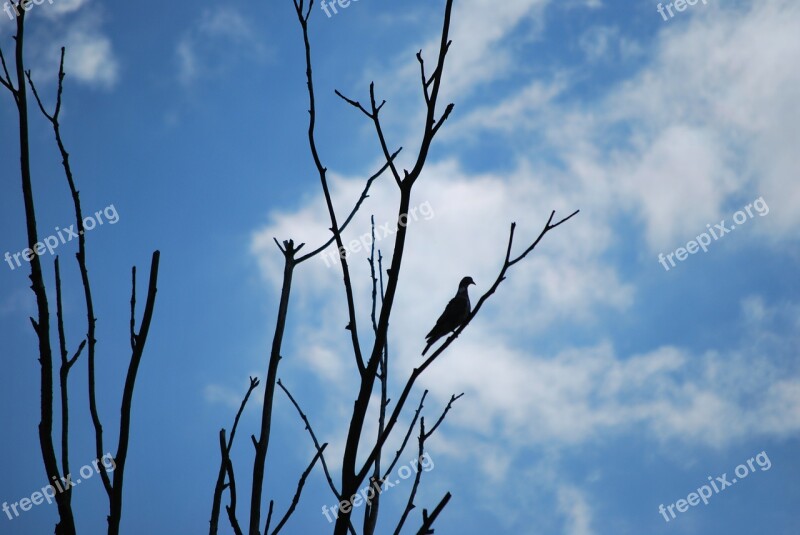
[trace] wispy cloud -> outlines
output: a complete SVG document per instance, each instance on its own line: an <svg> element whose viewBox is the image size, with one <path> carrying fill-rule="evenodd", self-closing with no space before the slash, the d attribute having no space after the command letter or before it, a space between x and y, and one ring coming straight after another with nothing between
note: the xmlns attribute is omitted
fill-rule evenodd
<svg viewBox="0 0 800 535"><path fill-rule="evenodd" d="M119 79L119 64L114 54L111 39L97 31L89 21L89 19L84 19L85 23L73 26L68 32L65 41L68 50L68 54L65 60L65 68L70 75L87 84L96 85L107 88L113 87Z"/></svg>
<svg viewBox="0 0 800 535"><path fill-rule="evenodd" d="M558 491L558 506L559 510L566 518L566 524L564 535L591 535L595 532L591 529L591 510L586 497L582 491L575 487L567 486L561 486Z"/></svg>
<svg viewBox="0 0 800 535"><path fill-rule="evenodd" d="M769 1L710 9L661 31L641 47L611 26L587 31L582 42L589 63L636 56L644 65L621 81L605 82L589 94L575 89L580 80L565 66L549 78L517 74L514 50L503 45L510 34L547 6L546 2L514 3L494 11L477 0L461 6L447 75L448 97L471 95L488 81L516 74L516 89L478 106L462 105L441 136L451 154L429 164L414 197L431 203L437 213L424 230L410 232L390 340L398 369L408 371L417 363L422 338L461 276L473 275L481 292L493 279L503 254L509 221L517 221L517 240L536 234L552 208L563 215L578 207L582 214L547 238L529 260L517 267L485 311L458 340L456 353L430 369L421 382L440 401L457 391L467 393L449 419L449 436L441 439L451 454L466 456L493 475L505 478L509 461L488 455L486 444L500 442L514 461L516 452L565 449L633 431L663 445L686 444L713 449L753 436L784 437L800 432L800 374L789 358L797 344L797 304L781 307L748 291L742 298L741 337L725 347L689 348L678 343L656 343L637 352L603 334L584 344L562 335L603 324L641 304L641 288L622 271L641 273L635 259L623 267L612 256L623 240L644 251L671 249L750 199L763 195L776 217L738 238L742 248L767 238L779 246L796 241L800 185L794 177L797 161L793 132L800 119L796 100L800 79L797 69L787 69L800 54L800 42L792 29L800 25L800 6L788 0ZM330 235L321 197L306 198L296 210L273 214L270 224L255 231L252 248L268 284L278 286L282 269L271 238L320 243ZM348 348L342 340L340 275L312 260L296 277L296 298L315 327L315 341L325 341L335 354ZM556 495L570 535L593 534L589 492L552 480L549 489ZM393 187L390 180L376 188L346 234L346 241L369 230L368 215L384 222L392 217ZM511 147L503 171L474 172L458 161L488 139ZM339 176L332 179L334 202L342 214L357 197L363 181ZM315 375L331 380L343 361L320 355L303 360ZM355 284L356 298L363 318L369 298L367 285ZM353 262L353 281L368 281L366 262ZM417 84L419 67L412 61L407 80ZM431 59L438 45L431 39L424 49ZM636 229L619 223L622 216L641 224ZM558 350L546 349L555 336L561 341ZM741 43L761 43L743 51Z"/></svg>
<svg viewBox="0 0 800 535"><path fill-rule="evenodd" d="M110 89L116 86L120 77L120 63L114 51L112 39L105 32L104 25L103 6L87 0L60 0L51 4L45 3L35 8L42 17L34 17L26 22L29 34L27 41L29 64L35 81L41 84L52 82L58 74L59 50L63 45L66 49L65 70L69 79L88 86L104 89Z"/></svg>
<svg viewBox="0 0 800 535"><path fill-rule="evenodd" d="M199 78L222 75L230 66L232 57L243 54L258 61L263 61L269 57L269 52L260 35L246 18L235 9L227 6L203 11L192 27L184 32L176 44L175 54L178 65L178 77L182 84L190 84Z"/></svg>
<svg viewBox="0 0 800 535"><path fill-rule="evenodd" d="M238 410L249 386L249 381L244 381L240 387L234 388L229 386L217 384L212 384L206 385L203 391L203 396L205 401L210 404L221 404L231 409ZM253 392L247 406L247 410L255 410L261 406L261 399L263 396L263 390L261 396L257 395L261 388L259 387ZM259 377L255 374L250 375L254 377Z"/></svg>

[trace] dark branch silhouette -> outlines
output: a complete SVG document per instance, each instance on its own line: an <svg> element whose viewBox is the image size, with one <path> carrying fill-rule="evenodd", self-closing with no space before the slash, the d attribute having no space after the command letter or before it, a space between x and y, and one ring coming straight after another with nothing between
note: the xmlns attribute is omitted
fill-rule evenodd
<svg viewBox="0 0 800 535"><path fill-rule="evenodd" d="M28 84L43 116L51 124L72 198L78 237L78 250L76 257L81 277L87 316L87 334L72 357L68 355L63 312L61 271L58 257L55 261L57 331L61 361L59 377L61 422L61 466L64 475L69 475L69 423L68 374L83 350L87 348L87 359L90 413L95 431L95 450L98 460L104 457L103 434L95 394L96 321L86 258L85 230L79 194L61 132L59 117L62 107L65 48L61 49L55 109L50 114L43 105L24 60L25 13L24 0L12 4L19 14L16 21L15 69L16 83L12 80L5 57L0 49L1 83L12 95L18 112L20 151L20 167L28 244L31 251L31 286L37 300L37 319L30 318L39 342L39 358L41 373L41 420L39 426L39 438L47 479L57 481L61 479L53 438L53 359L50 341L51 330L49 304L37 246L38 239L30 162L29 124L27 94ZM136 377L142 358L154 310L160 252L155 251L152 256L146 304L139 333L135 333L135 270L134 266L131 306L131 342L132 352L122 396L118 448L114 464L114 479L113 483L105 470L98 470L109 500L108 535L119 535L122 510L123 485L130 432L130 417ZM56 535L74 535L76 531L71 502L71 490L55 494L59 517L55 530Z"/></svg>
<svg viewBox="0 0 800 535"><path fill-rule="evenodd" d="M210 535L216 535L218 530L218 526L222 495L225 489L229 487L231 483L225 484L225 477L228 472L228 466L233 464L230 459L230 453L234 440L239 421L252 392L257 388L261 381L254 377L250 377L250 384L237 413L231 431L230 438L226 440L224 428L220 429L219 435L220 439L221 461L216 485L215 486L210 524ZM233 511L235 519L235 506Z"/></svg>
<svg viewBox="0 0 800 535"><path fill-rule="evenodd" d="M249 535L260 535L264 475L271 432L275 385L283 389L303 421L315 447L316 455L301 476L296 497L298 502L306 478L318 459L332 493L340 503L353 501L357 491L370 474L370 485L381 484L398 463L416 425L420 422L419 458L424 454L424 442L441 424L457 399L463 395L453 396L431 429L426 433L422 417L425 391L399 449L391 454L388 470L383 466L384 446L391 435L418 377L446 350L475 316L482 305L496 290L509 268L533 250L545 234L574 215L552 224L553 213L538 239L516 258L510 258L514 224L504 264L497 281L481 299L468 317L429 358L411 372L400 395L389 412L390 367L388 341L388 330L401 272L407 231L406 226L413 186L420 177L435 136L453 112L452 102L441 109L439 101L445 62L451 43L449 36L453 1L445 0L441 37L435 63L430 73L421 50L415 55L420 69L420 82L426 111L421 142L412 167L401 171L397 161L399 150L392 152L379 114L387 102L377 99L375 83L370 82L367 105L334 91L342 100L366 116L372 123L384 162L383 166L367 180L363 192L342 225L337 217L327 176L328 170L319 151L316 138L317 112L309 23L313 1L292 0L302 37L308 102L307 140L330 222L331 236L325 243L303 256L297 254L304 244L295 246L293 240L275 241L284 258L284 271L275 329L266 378L260 433L251 437L256 451L250 499ZM359 383L347 432L342 461L341 485L334 484L321 444L306 414L278 377L278 369L290 302L292 278L297 265L321 252L333 244L338 252L347 313L347 329ZM371 185L386 170L390 171L400 192L392 251L385 281L382 252L378 251L377 270L374 222L372 217L372 242L369 261L372 288L370 316L373 338L368 352L359 334L351 269L341 234L352 220L366 198ZM364 429L376 386L379 390L377 433L374 442L364 444ZM365 535L374 535L377 526L380 498L379 493L366 501L363 526ZM342 507L335 516L334 535L355 533L352 520L353 507ZM424 510L421 533L433 532L431 526L451 498L448 492L429 516ZM396 529L401 530L415 506L414 501L421 478L418 474ZM270 502L264 533L269 533L274 502ZM277 526L283 527L296 506L294 502ZM357 461L361 447L366 447L361 463Z"/></svg>

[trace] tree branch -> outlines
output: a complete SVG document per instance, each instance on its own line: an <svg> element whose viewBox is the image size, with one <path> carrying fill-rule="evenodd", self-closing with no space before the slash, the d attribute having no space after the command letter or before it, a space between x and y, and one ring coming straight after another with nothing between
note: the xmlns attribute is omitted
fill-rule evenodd
<svg viewBox="0 0 800 535"><path fill-rule="evenodd" d="M30 262L30 271L31 288L35 295L37 306L37 319L30 318L37 336L40 367L40 383L41 399L40 408L39 439L47 480L57 480L61 477L53 439L53 350L50 340L50 315L48 299L39 254L34 254ZM3 86L10 90L16 104L19 126L20 172L24 206L28 248L34 251L38 238L35 204L32 185L30 158L29 121L24 61L25 10L21 10L16 19L15 71L16 79L16 89L14 88L4 56L0 56L4 77ZM75 535L75 527L72 509L66 493L60 493L55 496L59 514L59 521L55 527L55 535ZM19 9L21 2L15 3L11 0L12 7Z"/></svg>
<svg viewBox="0 0 800 535"><path fill-rule="evenodd" d="M54 262L57 311L57 326L61 359L60 376L61 416L61 450L62 472L70 475L69 458L69 442L68 438L69 430L68 378L69 371L72 364L68 358L67 344L63 318L62 290L59 259L57 256ZM65 490L65 500L71 503L71 488ZM75 358L79 355L80 349Z"/></svg>
<svg viewBox="0 0 800 535"><path fill-rule="evenodd" d="M516 226L515 222L511 224L508 244L503 265L494 283L489 289L479 300L464 323L455 330L440 347L417 368L413 370L387 423L385 433L375 446L357 475L363 479L383 444L388 438L411 391L416 380L433 361L446 350L449 346L469 324L478 313L484 304L495 292L506 276L508 269L528 255L548 232L575 216L580 210L575 211L555 224L551 224L556 211L553 211L544 227L534 242L519 256L512 260L511 255L514 233Z"/></svg>
<svg viewBox="0 0 800 535"><path fill-rule="evenodd" d="M272 532L272 535L277 535L292 515L298 503L307 478L317 461L322 455L328 444L326 442L317 450L312 460L306 469L302 474L298 483L298 486L289 508L276 527Z"/></svg>
<svg viewBox="0 0 800 535"><path fill-rule="evenodd" d="M115 463L114 478L110 503L109 526L109 535L118 535L122 512L122 502L123 486L129 442L132 401L136 378L145 347L154 310L157 286L160 253L157 249L152 255L147 296L140 329L134 336L135 347L132 352L124 387L121 408L119 440ZM132 273L134 291L131 301L135 303L135 266Z"/></svg>
<svg viewBox="0 0 800 535"><path fill-rule="evenodd" d="M429 535L433 534L433 530L431 528L433 524L452 496L448 491L443 498L431 514L429 516L426 508L423 511L423 524L418 531L416 535Z"/></svg>
<svg viewBox="0 0 800 535"><path fill-rule="evenodd" d="M227 471L227 466L230 461L230 453L240 418L251 394L260 383L258 379L254 377L250 377L250 383L247 391L242 401L235 417L229 440L225 441L225 429L220 429L220 435L221 461L217 481L215 486L210 525L210 535L216 535L218 528L218 522L220 510L222 493L226 487L225 482L225 475ZM235 518L235 507L232 512Z"/></svg>
<svg viewBox="0 0 800 535"><path fill-rule="evenodd" d="M295 1L295 8L302 31L305 50L306 76L309 100L309 115L308 140L310 149L320 180L331 224L331 231L333 232L340 260L347 302L348 316L347 330L349 330L355 358L359 371L363 374L365 368L358 336L354 299L349 268L345 254L340 254L345 250L327 182L327 170L322 163L317 148L315 135L316 117L316 108L311 57L311 49L308 31L308 18L310 14L310 9L313 2L309 2L309 10L304 16L302 12L303 3Z"/></svg>
<svg viewBox="0 0 800 535"><path fill-rule="evenodd" d="M388 334L389 322L399 281L407 229L401 222L403 217L407 217L413 184L419 176L426 161L435 132L435 117L440 85L440 77L446 54L453 0L447 0L442 30L442 44L440 48L437 74L432 86L422 141L415 165L410 172L406 172L400 186L401 195L397 218L397 230L386 292L378 323L378 330L354 406L354 410L349 426L342 466L342 494L347 495L353 494L365 479L368 469L374 462L385 440L381 440L372 451L367 462L361 470L356 470L358 450L375 380ZM351 512L338 515L334 535L345 535L346 523L350 521ZM374 92L371 91L371 105L375 114L380 108L374 101ZM390 420L383 437L388 436ZM396 406L393 415L397 414L400 407Z"/></svg>
<svg viewBox="0 0 800 535"><path fill-rule="evenodd" d="M343 499L342 494L336 489L329 471L323 454L322 453L323 448L320 444L306 415L302 410L294 398L280 380L278 380L277 384L285 393L298 412L305 425L306 430L308 430L314 444L316 451L320 454L320 458L326 478L333 493L337 500L340 501Z"/></svg>
<svg viewBox="0 0 800 535"><path fill-rule="evenodd" d="M388 161L375 173L368 178L365 187L355 205L348 216L339 229L339 233L343 232L358 211L364 201L369 197L368 193L372 183L390 166ZM298 264L314 256L322 251L335 241L335 235L332 235L325 243L316 249L297 259L294 263ZM392 162L403 148L400 148L389 157Z"/></svg>

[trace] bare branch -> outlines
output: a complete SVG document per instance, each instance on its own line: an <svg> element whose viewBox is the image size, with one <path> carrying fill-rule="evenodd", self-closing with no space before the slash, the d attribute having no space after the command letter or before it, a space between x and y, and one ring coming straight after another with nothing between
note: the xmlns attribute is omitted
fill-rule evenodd
<svg viewBox="0 0 800 535"><path fill-rule="evenodd" d="M453 403L464 395L464 393L457 395L452 395L447 405L439 418L434 425L430 430L425 437L426 439L430 437L436 430L446 417L447 413L451 410Z"/></svg>
<svg viewBox="0 0 800 535"><path fill-rule="evenodd" d="M234 472L232 463L229 458L226 467L226 472L228 477L229 483L230 505L226 506L226 511L228 515L229 521L236 535L244 535L235 514L237 502L237 496ZM221 442L224 442L224 436L221 432Z"/></svg>
<svg viewBox="0 0 800 535"><path fill-rule="evenodd" d="M368 178L365 187L355 205L348 216L339 229L339 233L343 232L360 208L363 202L369 197L368 193L372 184L389 166L389 162L386 162L378 171ZM314 256L325 249L336 240L333 234L324 244L311 252L297 259L294 263L298 264ZM390 156L390 161L393 161L403 148L400 148Z"/></svg>
<svg viewBox="0 0 800 535"><path fill-rule="evenodd" d="M390 431L389 426L394 423L390 420L387 424L387 428L382 437L375 446L361 470L357 470L358 451L375 381L388 335L389 323L398 285L407 233L406 226L401 224L402 218L407 216L410 207L411 191L414 183L421 173L427 158L434 135L436 109L440 85L440 76L437 76L432 84L427 110L424 132L416 162L410 173L406 171L401 181L396 167L393 172L400 187L400 201L398 209L398 222L387 286L378 324L378 329L361 383L348 430L342 466L342 493L349 496L357 490L375 461ZM447 0L442 29L442 42L439 53L437 72L441 73L447 46L453 0ZM343 513L338 516L333 535L344 535L346 523L350 520L350 513ZM372 114L376 115L380 108L375 101L373 83L370 89ZM400 406L396 406L392 416L396 419ZM379 135L385 153L385 140Z"/></svg>
<svg viewBox="0 0 800 535"><path fill-rule="evenodd" d="M335 94L343 100L352 106L358 109L368 117L372 120L373 116L372 113L365 109L363 105L358 101L349 98L344 95L337 89L335 89Z"/></svg>
<svg viewBox="0 0 800 535"><path fill-rule="evenodd" d="M532 251L547 232L557 227L570 219L574 216L579 213L579 210L575 210L572 214L562 219L555 224L551 224L552 221L555 215L555 211L552 211L547 223L545 230L542 231L539 236L523 253L513 260L508 263L508 267L512 266L527 256L528 253Z"/></svg>
<svg viewBox="0 0 800 535"><path fill-rule="evenodd" d="M2 66L3 72L3 76L0 80L0 83L10 91L14 97L16 102L17 98L17 89L13 85L7 66L4 55L0 47L0 63Z"/></svg>
<svg viewBox="0 0 800 535"><path fill-rule="evenodd" d="M389 164L393 175L399 187L401 183L401 178L397 168L396 167L390 157L387 144L380 120L379 113L386 101L384 100L381 104L376 106L376 103L374 87L374 82L370 84L370 103L372 111L371 115L374 125L384 156Z"/></svg>
<svg viewBox="0 0 800 535"><path fill-rule="evenodd" d="M548 221L534 242L516 259L510 261L513 242L514 232L516 225L512 223L504 263L493 285L481 297L466 320L419 367L413 370L388 421L384 435L377 443L357 474L357 478L360 482L366 475L368 470L393 428L416 380L433 361L446 350L449 346L469 324L478 313L484 304L495 292L506 276L508 269L532 251L535 247L548 232L570 219L580 211L577 210L555 224L551 223L556 212L552 212Z"/></svg>
<svg viewBox="0 0 800 535"><path fill-rule="evenodd" d="M342 500L342 496L336 488L334 484L322 451L323 449L319 442L307 417L294 398L280 380L278 380L277 384L285 393L294 406L304 423L311 437L317 452L319 453L325 475L331 489L338 502Z"/></svg>
<svg viewBox="0 0 800 535"><path fill-rule="evenodd" d="M395 454L395 457L383 476L382 479L385 480L388 476L393 471L403 452L404 451L409 439L418 419L423 408L425 399L428 393L427 388L423 393L418 406L402 442Z"/></svg>
<svg viewBox="0 0 800 535"><path fill-rule="evenodd" d="M68 439L69 425L68 382L68 376L71 365L68 356L66 337L63 318L63 314L62 291L59 258L57 256L54 262L56 292L57 314L57 326L61 359L60 376L61 414L61 452L62 470L64 474L70 474L69 461L69 443ZM65 497L67 501L71 501L71 488L64 491L69 494Z"/></svg>
<svg viewBox="0 0 800 535"><path fill-rule="evenodd" d="M421 84L426 105L429 105L430 99L428 88L429 82L426 81L425 69L424 65L424 61L422 57L422 52L421 50L417 52L416 57L420 65Z"/></svg>
<svg viewBox="0 0 800 535"><path fill-rule="evenodd" d="M122 511L122 504L123 484L127 458L130 430L130 422L133 394L136 378L145 347L154 310L157 287L160 252L156 250L152 255L147 296L140 329L134 336L135 347L132 352L122 396L119 438L117 453L115 459L114 481L112 488L109 519L109 535L118 535ZM135 268L131 271L135 273Z"/></svg>
<svg viewBox="0 0 800 535"><path fill-rule="evenodd" d="M306 469L302 474L298 483L298 486L289 508L281 520L272 532L272 535L277 535L293 513L298 503L307 478L317 461L322 455L328 444L326 443L319 448Z"/></svg>
<svg viewBox="0 0 800 535"><path fill-rule="evenodd" d="M429 535L433 534L433 530L431 528L433 524L452 496L448 491L440 502L429 516L426 508L423 511L423 524L416 534L418 535Z"/></svg>
<svg viewBox="0 0 800 535"><path fill-rule="evenodd" d="M57 480L61 477L53 439L53 349L50 338L51 330L49 303L40 259L38 255L34 255L30 262L30 272L31 288L36 298L37 318L30 318L38 339L38 351L40 367L40 419L38 431L43 463L48 480ZM22 10L16 18L15 69L16 89L13 84L4 56L0 57L4 77L3 86L10 90L16 104L19 130L20 172L28 247L33 250L38 240L38 234L31 171L31 149L29 135L29 113L27 100L24 55L25 19L26 11ZM55 498L58 507L59 521L55 527L55 535L75 535L75 529L73 513L70 502L66 493L58 493ZM12 0L12 6L18 8L20 3L14 4Z"/></svg>
<svg viewBox="0 0 800 535"><path fill-rule="evenodd" d="M286 326L293 274L296 264L295 255L299 247L295 249L293 240L284 240L282 249L284 257L284 271L275 329L271 347L265 385L261 416L261 426L258 438L251 436L255 451L255 458L253 464L253 474L251 482L249 531L249 535L257 535L261 526L261 508L265 467L272 427L272 414L276 382L278 377L278 369L281 358L281 348Z"/></svg>
<svg viewBox="0 0 800 535"><path fill-rule="evenodd" d="M415 476L406 506L399 520L393 535L399 535L406 520L411 511L415 508L414 501L421 479L422 472L417 465L415 472ZM423 458L425 441L429 435L425 433L424 416L420 421L420 431L418 439L418 454L417 461Z"/></svg>
<svg viewBox="0 0 800 535"><path fill-rule="evenodd" d="M316 106L311 56L311 48L308 31L308 21L312 0L309 4L309 11L304 17L302 13L302 4L295 3L296 11L302 31L305 51L306 77L309 101L309 120L307 134L310 151L319 176L331 224L331 231L333 232L338 252L344 250L340 231L327 181L327 170L322 163L317 147L315 134L316 120ZM339 254L348 309L348 327L356 363L360 373L364 373L365 367L357 331L357 323L351 279L346 255Z"/></svg>
<svg viewBox="0 0 800 535"><path fill-rule="evenodd" d="M265 535L269 533L269 528L274 510L274 500L270 500L268 511L267 519L265 524L264 533Z"/></svg>
<svg viewBox="0 0 800 535"><path fill-rule="evenodd" d="M214 535L217 533L220 508L222 493L227 486L225 483L225 476L230 458L230 453L240 418L251 394L260 383L259 379L250 376L250 384L237 412L231 431L230 437L226 442L224 428L220 430L221 463L215 488L212 506L212 513L210 523L210 535ZM235 505L230 513L235 517Z"/></svg>

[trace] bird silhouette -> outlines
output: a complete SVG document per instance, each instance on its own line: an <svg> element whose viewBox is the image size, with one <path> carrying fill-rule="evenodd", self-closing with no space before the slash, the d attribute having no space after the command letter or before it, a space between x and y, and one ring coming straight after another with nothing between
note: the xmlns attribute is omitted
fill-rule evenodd
<svg viewBox="0 0 800 535"><path fill-rule="evenodd" d="M454 298L452 298L432 329L426 336L427 345L422 352L423 357L434 342L451 332L454 331L467 319L471 311L471 306L468 293L468 286L476 284L471 277L467 276L460 281L458 290Z"/></svg>

